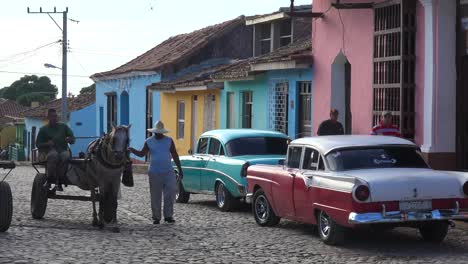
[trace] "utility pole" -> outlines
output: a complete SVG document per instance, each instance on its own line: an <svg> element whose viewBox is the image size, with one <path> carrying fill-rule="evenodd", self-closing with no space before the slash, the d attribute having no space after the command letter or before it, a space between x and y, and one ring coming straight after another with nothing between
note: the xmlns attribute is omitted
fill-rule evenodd
<svg viewBox="0 0 468 264"><path fill-rule="evenodd" d="M67 119L68 114L67 81L67 51L68 47L67 32L67 21L68 7L63 12L57 12L55 6L53 11L42 11L42 6L39 10L39 12L31 12L28 6L27 10L28 14L47 14L53 21L62 32L62 90L62 111L61 119L63 123L68 123L68 117ZM61 28L59 25L53 18L50 14L58 14L63 13L63 25Z"/></svg>

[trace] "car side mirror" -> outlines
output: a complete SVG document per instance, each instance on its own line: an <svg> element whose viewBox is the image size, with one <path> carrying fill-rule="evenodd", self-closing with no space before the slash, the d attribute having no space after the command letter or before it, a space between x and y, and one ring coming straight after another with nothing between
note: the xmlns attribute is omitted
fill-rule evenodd
<svg viewBox="0 0 468 264"><path fill-rule="evenodd" d="M282 159L278 161L278 164L282 166L286 165L285 164L285 159Z"/></svg>
<svg viewBox="0 0 468 264"><path fill-rule="evenodd" d="M189 149L188 152L189 155L193 155L193 150L191 149Z"/></svg>

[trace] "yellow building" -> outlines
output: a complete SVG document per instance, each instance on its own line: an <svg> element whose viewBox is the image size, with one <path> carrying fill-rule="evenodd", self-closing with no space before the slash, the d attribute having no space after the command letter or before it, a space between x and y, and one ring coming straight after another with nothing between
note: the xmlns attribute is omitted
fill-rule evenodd
<svg viewBox="0 0 468 264"><path fill-rule="evenodd" d="M23 106L12 100L8 100L6 99L0 98L0 148L4 148L11 144L15 144L17 137L17 124L21 124L25 122L24 121L22 113L26 110L30 108Z"/></svg>
<svg viewBox="0 0 468 264"><path fill-rule="evenodd" d="M187 155L189 150L193 150L196 146L198 138L203 132L219 128L219 102L220 90L223 86L223 83L212 83L211 81L203 82L184 82L183 84L175 82L169 83L154 83L147 88L154 92L160 92L160 118L170 132L168 136L173 137L177 150L180 155Z"/></svg>
<svg viewBox="0 0 468 264"><path fill-rule="evenodd" d="M13 125L5 124L0 124L0 148L3 149L7 147L9 145L15 143L16 137L16 127L13 123Z"/></svg>

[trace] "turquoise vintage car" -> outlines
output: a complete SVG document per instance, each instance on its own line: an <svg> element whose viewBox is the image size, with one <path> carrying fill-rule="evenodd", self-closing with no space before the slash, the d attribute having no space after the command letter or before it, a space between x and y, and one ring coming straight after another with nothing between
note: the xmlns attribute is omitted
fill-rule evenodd
<svg viewBox="0 0 468 264"><path fill-rule="evenodd" d="M247 187L246 173L249 166L256 164L278 164L284 161L289 141L288 136L278 132L248 129L226 129L208 131L200 136L195 152L188 156L184 156L180 157L184 176L183 180L178 183L178 191L176 197L176 201L180 203L188 203L191 193L211 194L215 194L218 208L223 211L230 211L237 202L245 198Z"/></svg>

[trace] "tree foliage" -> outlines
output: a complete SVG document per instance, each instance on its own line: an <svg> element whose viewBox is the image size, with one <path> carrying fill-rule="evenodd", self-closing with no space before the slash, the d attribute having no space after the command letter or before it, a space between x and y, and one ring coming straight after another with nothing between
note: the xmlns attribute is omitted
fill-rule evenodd
<svg viewBox="0 0 468 264"><path fill-rule="evenodd" d="M97 85L93 84L92 85L85 87L84 87L80 90L80 94L88 93L92 93L95 92L96 86Z"/></svg>
<svg viewBox="0 0 468 264"><path fill-rule="evenodd" d="M58 90L56 86L52 84L50 79L46 76L39 77L35 75L27 75L14 82L8 87L6 87L0 90L0 96L3 98L12 100L16 101L20 104L26 106L30 106L32 102L36 101L41 103L49 101L55 99L58 92Z"/></svg>

